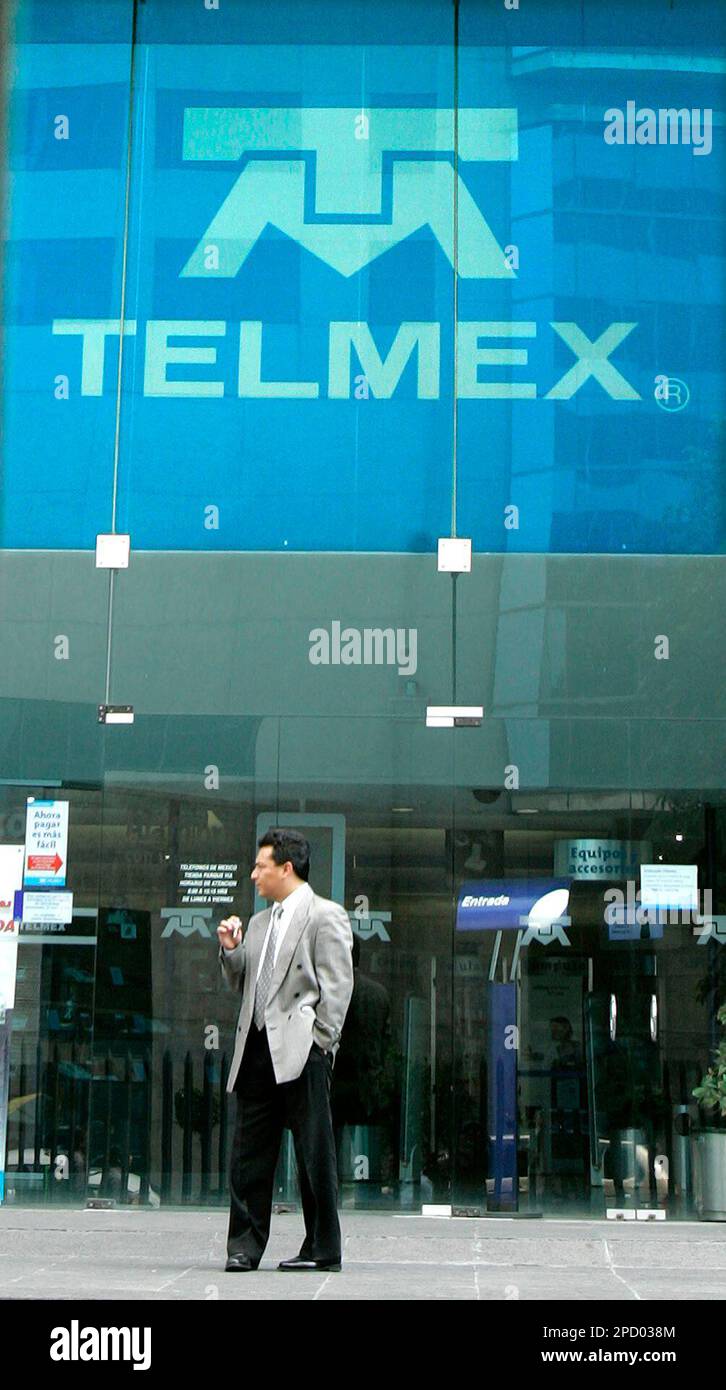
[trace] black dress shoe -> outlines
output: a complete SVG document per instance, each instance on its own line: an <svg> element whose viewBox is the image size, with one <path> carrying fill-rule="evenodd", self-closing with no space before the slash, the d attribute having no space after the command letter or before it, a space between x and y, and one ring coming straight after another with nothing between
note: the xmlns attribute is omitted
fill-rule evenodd
<svg viewBox="0 0 726 1390"><path fill-rule="evenodd" d="M238 1254L230 1257L227 1261L225 1267L225 1272L248 1272L256 1270L258 1266L250 1261L245 1255Z"/></svg>
<svg viewBox="0 0 726 1390"><path fill-rule="evenodd" d="M335 1261L317 1260L299 1255L279 1263L278 1269L285 1271L326 1271L339 1272L342 1267L340 1260Z"/></svg>

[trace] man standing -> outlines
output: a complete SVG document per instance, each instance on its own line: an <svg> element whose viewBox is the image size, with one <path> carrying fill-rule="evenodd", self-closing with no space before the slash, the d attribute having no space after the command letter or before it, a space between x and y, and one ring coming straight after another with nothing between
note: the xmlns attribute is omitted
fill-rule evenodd
<svg viewBox="0 0 726 1390"><path fill-rule="evenodd" d="M299 832L275 827L262 836L251 877L259 894L274 905L252 916L243 939L240 919L232 915L218 926L222 970L228 984L242 994L235 1049L226 1090L237 1092L237 1114L230 1173L231 1203L226 1271L245 1272L257 1269L269 1237L274 1177L284 1126L292 1129L306 1233L299 1255L280 1263L281 1270L336 1270L341 1268L341 1238L337 1207L337 1166L330 1107L332 1068L353 986L352 931L343 907L317 896L308 885L309 844Z"/></svg>

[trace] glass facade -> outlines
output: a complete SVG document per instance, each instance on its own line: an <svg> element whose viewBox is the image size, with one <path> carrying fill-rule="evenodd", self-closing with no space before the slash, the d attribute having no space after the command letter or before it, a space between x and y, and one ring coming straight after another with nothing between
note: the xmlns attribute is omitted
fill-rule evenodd
<svg viewBox="0 0 726 1390"><path fill-rule="evenodd" d="M299 826L312 842L314 889L345 904L356 936L356 987L334 1073L333 1101L343 1205L380 1209L574 1216L643 1209L687 1219L699 1210L696 1130L717 1123L693 1098L719 1036L718 1010L726 1001L726 666L724 662L724 114L726 18L713 4L400 0L372 3L132 0L19 0L13 20L5 181L3 478L0 511L0 848L25 844L29 808L44 800L68 806L67 854L33 899L30 859L22 903L1 892L7 924L18 919L17 971L0 1020L8 1075L5 1201L226 1204L232 1117L225 1092L237 1010L217 967L216 923L255 908L249 875L258 836L272 823ZM472 539L471 571L440 570L438 539ZM130 536L129 565L98 566L98 535ZM482 707L478 723L431 728L428 707ZM298 1197L292 1148L283 1148L276 1183L281 1204ZM49 920L48 889L73 893L63 921ZM100 722L99 709L132 708L133 723Z"/></svg>

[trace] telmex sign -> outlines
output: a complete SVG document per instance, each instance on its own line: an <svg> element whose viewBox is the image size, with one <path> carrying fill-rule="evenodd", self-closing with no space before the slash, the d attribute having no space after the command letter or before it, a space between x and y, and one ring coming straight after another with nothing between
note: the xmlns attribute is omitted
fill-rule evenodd
<svg viewBox="0 0 726 1390"><path fill-rule="evenodd" d="M517 280L507 254L453 165L454 111L437 109L269 108L191 108L185 110L183 144L185 161L233 162L243 167L179 274L181 278L228 279L236 276L267 226L277 228L344 277L350 277L421 228L428 228L461 278ZM222 397L231 386L243 398L319 398L322 381L265 380L263 374L264 323L252 319L232 326L223 320L148 320L143 328L133 319L123 321L125 335L145 334L144 396L169 398ZM639 400L640 396L609 359L636 324L611 322L592 339L574 322L552 322L547 326L570 347L575 360L559 380L541 385L527 379L527 348L509 344L534 339L539 331L535 321L474 321L457 323L457 396L464 399L569 399L592 377L613 400ZM440 397L440 323L402 322L386 355L382 356L366 322L330 322L327 369L321 372L328 398L345 399L356 393L351 383L365 381L365 395L391 398L410 359L415 357L418 399ZM517 112L514 108L463 109L458 114L459 158L467 162L518 160ZM119 320L56 319L53 333L81 339L81 394L102 396L106 342L121 332ZM221 378L216 346L193 344L184 339L223 339L235 335L236 362L234 383ZM481 379L487 368L522 368L522 380L508 382ZM456 197L459 255L455 255L452 211ZM188 379L169 379L168 367L184 366Z"/></svg>

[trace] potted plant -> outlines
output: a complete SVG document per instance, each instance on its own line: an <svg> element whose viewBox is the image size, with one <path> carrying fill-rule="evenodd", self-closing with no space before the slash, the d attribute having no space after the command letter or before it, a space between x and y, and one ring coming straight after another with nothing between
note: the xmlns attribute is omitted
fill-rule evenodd
<svg viewBox="0 0 726 1390"><path fill-rule="evenodd" d="M703 1111L714 1112L714 1124L704 1126L693 1136L694 1190L698 1212L701 1219L726 1221L726 1123L726 1066L726 1031L714 1052L713 1064L708 1068L700 1084L692 1092ZM722 1005L717 1014L718 1023L726 1030L726 1005Z"/></svg>

